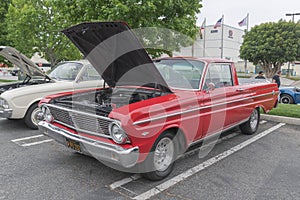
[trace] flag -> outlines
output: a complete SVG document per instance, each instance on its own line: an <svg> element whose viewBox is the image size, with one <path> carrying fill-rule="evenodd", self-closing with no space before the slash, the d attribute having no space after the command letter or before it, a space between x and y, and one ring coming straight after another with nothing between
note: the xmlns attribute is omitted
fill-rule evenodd
<svg viewBox="0 0 300 200"><path fill-rule="evenodd" d="M223 18L223 17L219 19L214 26L214 29L218 28L216 27L221 27L222 22Z"/></svg>
<svg viewBox="0 0 300 200"><path fill-rule="evenodd" d="M206 22L206 18L205 18L200 28L200 31L204 30L206 25L205 26Z"/></svg>
<svg viewBox="0 0 300 200"><path fill-rule="evenodd" d="M241 26L246 26L247 24L247 17L245 17L242 21L238 22L238 24L241 28Z"/></svg>
<svg viewBox="0 0 300 200"><path fill-rule="evenodd" d="M201 40L203 38L205 26L206 26L206 18L205 18L199 30L200 38Z"/></svg>

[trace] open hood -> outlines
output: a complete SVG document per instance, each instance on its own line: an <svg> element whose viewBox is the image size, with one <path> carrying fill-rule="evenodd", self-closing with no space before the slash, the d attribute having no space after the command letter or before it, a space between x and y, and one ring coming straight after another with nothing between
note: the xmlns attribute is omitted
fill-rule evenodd
<svg viewBox="0 0 300 200"><path fill-rule="evenodd" d="M8 46L0 46L0 55L4 57L13 64L17 66L21 71L31 77L36 76L40 76L47 77L45 73L34 63L27 57L12 47Z"/></svg>
<svg viewBox="0 0 300 200"><path fill-rule="evenodd" d="M110 87L121 86L144 86L159 89L166 92L170 91L165 81L155 66L148 54L132 31L130 29L126 23L122 22L93 22L89 23L83 23L66 29L62 31L79 49L91 63Z"/></svg>

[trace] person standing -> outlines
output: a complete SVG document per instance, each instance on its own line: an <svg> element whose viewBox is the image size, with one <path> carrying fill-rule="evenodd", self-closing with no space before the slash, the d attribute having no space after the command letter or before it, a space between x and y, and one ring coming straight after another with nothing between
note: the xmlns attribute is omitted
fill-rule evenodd
<svg viewBox="0 0 300 200"><path fill-rule="evenodd" d="M264 71L260 71L256 77L254 78L257 79L265 79L263 72Z"/></svg>
<svg viewBox="0 0 300 200"><path fill-rule="evenodd" d="M279 71L273 76L272 81L272 82L277 84L278 88L280 87L281 83L280 78L282 73L283 72Z"/></svg>

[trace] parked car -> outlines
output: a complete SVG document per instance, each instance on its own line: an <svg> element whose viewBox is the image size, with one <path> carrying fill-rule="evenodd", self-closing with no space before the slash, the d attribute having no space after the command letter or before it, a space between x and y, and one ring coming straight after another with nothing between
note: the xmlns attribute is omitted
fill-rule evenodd
<svg viewBox="0 0 300 200"><path fill-rule="evenodd" d="M28 127L34 129L38 129L37 125L39 121L38 116L39 112L38 103L42 98L44 96L51 94L73 90L97 87L103 84L103 81L97 72L87 60L73 61L63 62L54 67L48 75L42 71L28 58L13 48L1 46L0 49L0 55L4 57L19 68L23 73L19 76L21 80L11 83L1 84L0 89L0 117L11 119L23 119Z"/></svg>
<svg viewBox="0 0 300 200"><path fill-rule="evenodd" d="M259 125L261 107L266 113L276 106L279 92L276 84L263 82L250 84L239 85L236 71L233 62L221 59L183 58L185 57L159 59L153 62L138 40L125 23L119 22L101 22L99 23L84 23L63 31L80 50L93 65L109 86L91 91L69 92L47 96L40 101L40 106L44 115L44 120L39 123L39 128L42 133L54 139L58 142L74 150L94 157L117 169L141 173L145 177L151 180L160 180L169 175L172 170L175 160L193 145L202 141L206 138L218 137L221 132L240 125L242 133L251 134L256 132Z"/></svg>
<svg viewBox="0 0 300 200"><path fill-rule="evenodd" d="M280 87L280 103L287 104L300 104L300 88L296 87Z"/></svg>
<svg viewBox="0 0 300 200"><path fill-rule="evenodd" d="M10 70L10 74L13 76L17 76L19 72L19 68L15 67Z"/></svg>

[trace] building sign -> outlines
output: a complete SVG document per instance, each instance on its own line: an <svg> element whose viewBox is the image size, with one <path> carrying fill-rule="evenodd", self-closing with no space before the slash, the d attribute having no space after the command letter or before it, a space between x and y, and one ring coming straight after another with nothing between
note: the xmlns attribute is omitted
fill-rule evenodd
<svg viewBox="0 0 300 200"><path fill-rule="evenodd" d="M228 32L228 38L234 39L233 38L233 32L234 31L230 30Z"/></svg>
<svg viewBox="0 0 300 200"><path fill-rule="evenodd" d="M211 33L217 33L219 31L217 30L211 30Z"/></svg>

